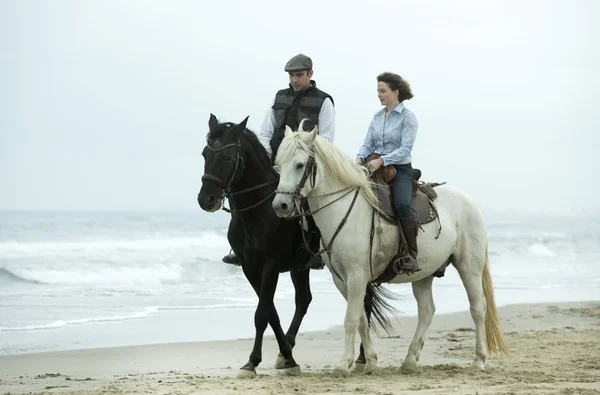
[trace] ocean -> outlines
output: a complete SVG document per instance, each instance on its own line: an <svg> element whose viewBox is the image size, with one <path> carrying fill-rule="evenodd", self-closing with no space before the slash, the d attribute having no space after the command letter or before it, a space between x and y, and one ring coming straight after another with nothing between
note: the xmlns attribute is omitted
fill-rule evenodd
<svg viewBox="0 0 600 395"><path fill-rule="evenodd" d="M0 211L0 355L91 348L178 342L234 339L254 336L253 316L257 298L239 267L221 263L221 257L230 251L226 237L229 215L223 212L210 214L199 209L187 211L141 212L74 212ZM600 216L498 213L487 217L491 271L498 305L522 303L600 300ZM313 300L300 331L320 330L343 324L346 303L333 284L329 270L311 271ZM450 266L444 278L434 280L436 314L468 310L468 300L456 271ZM275 302L285 330L294 312L294 292L288 273L283 273L280 278ZM392 304L408 316L416 315L417 307L409 284L387 285L401 297Z"/></svg>

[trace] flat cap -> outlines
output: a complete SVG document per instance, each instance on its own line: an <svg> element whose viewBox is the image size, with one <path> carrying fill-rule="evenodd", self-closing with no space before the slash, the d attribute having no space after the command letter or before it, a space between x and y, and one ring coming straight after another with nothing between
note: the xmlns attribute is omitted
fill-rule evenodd
<svg viewBox="0 0 600 395"><path fill-rule="evenodd" d="M303 54L298 54L290 59L287 63L285 67L285 71L288 72L306 70L311 70L313 65L311 58Z"/></svg>

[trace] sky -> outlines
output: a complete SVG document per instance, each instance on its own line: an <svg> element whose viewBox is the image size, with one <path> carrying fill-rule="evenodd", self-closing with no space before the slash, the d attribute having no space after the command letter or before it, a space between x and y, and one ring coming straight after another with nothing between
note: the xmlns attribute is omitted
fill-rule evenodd
<svg viewBox="0 0 600 395"><path fill-rule="evenodd" d="M353 158L365 137L372 114L381 109L376 90L376 76L383 71L397 72L411 84L415 98L404 103L417 116L419 128L413 152L413 166L422 170L424 181L448 182L469 194L484 208L501 210L600 211L600 185L597 181L600 122L596 108L600 95L600 24L595 23L600 13L600 1L483 1L479 0L437 1L297 1L96 1L80 0L40 1L0 0L0 209L55 210L143 210L198 209L196 200L203 172L202 152L211 112L222 121L239 122L249 115L248 127L257 131L276 91L288 86L284 63L299 52L312 57L316 85L334 97L336 108L336 145Z"/></svg>

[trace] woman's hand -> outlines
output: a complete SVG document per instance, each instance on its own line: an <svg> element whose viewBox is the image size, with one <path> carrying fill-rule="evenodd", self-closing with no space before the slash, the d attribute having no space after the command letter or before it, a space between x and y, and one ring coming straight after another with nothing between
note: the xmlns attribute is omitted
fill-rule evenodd
<svg viewBox="0 0 600 395"><path fill-rule="evenodd" d="M359 157L357 157L355 163L359 165L363 165L363 159Z"/></svg>
<svg viewBox="0 0 600 395"><path fill-rule="evenodd" d="M378 158L371 161L367 164L367 167L371 173L372 173L379 169L383 164L383 159L379 158Z"/></svg>

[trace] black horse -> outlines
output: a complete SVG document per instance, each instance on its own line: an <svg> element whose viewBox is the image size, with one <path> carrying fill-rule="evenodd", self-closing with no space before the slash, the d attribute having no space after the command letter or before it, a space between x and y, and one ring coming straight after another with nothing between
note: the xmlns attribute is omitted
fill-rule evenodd
<svg viewBox="0 0 600 395"><path fill-rule="evenodd" d="M270 159L254 133L246 128L248 116L239 124L219 122L212 113L209 120L209 132L207 136L207 144L202 153L205 163L201 189L198 195L198 202L203 211L214 212L223 208L224 198L228 199L232 216L228 232L228 240L233 250L240 259L243 272L259 298L254 320L256 332L254 344L249 360L240 370L239 376L255 376L257 367L262 359L262 343L267 324L271 325L278 343L280 352L275 368L286 369L291 375L301 371L292 354L299 328L312 300L307 263L311 255L304 243L300 222L280 219L271 207L279 177L272 167ZM284 334L274 303L274 297L280 273L289 271L295 290L295 312L288 331ZM370 285L365 300L365 307L369 318L372 312L376 320L387 332L391 324L382 310L392 311L384 301L382 291ZM361 354L357 362L364 362L364 354L361 345Z"/></svg>

